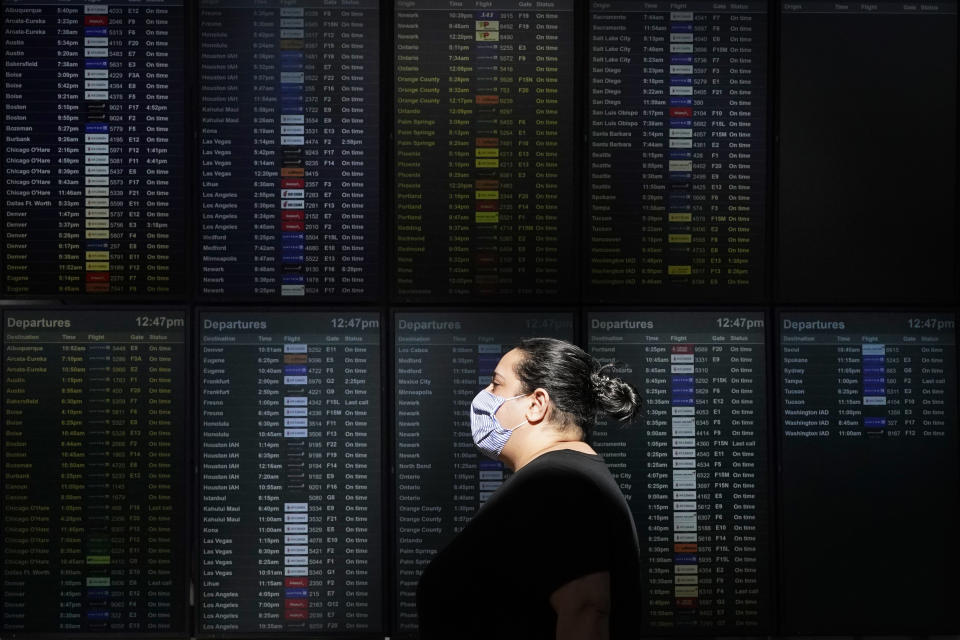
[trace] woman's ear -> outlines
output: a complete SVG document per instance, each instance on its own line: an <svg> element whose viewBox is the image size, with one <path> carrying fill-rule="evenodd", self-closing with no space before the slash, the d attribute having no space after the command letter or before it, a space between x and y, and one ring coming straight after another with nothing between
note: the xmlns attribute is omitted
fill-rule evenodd
<svg viewBox="0 0 960 640"><path fill-rule="evenodd" d="M542 388L537 388L530 396L530 401L527 412L527 420L531 423L536 423L540 422L546 418L549 411L550 399L548 392Z"/></svg>

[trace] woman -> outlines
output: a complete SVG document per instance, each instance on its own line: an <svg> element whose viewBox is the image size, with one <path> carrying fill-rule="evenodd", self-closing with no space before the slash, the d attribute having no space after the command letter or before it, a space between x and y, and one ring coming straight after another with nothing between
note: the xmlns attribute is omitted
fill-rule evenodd
<svg viewBox="0 0 960 640"><path fill-rule="evenodd" d="M523 342L500 359L490 383L471 403L471 425L474 442L485 455L500 460L514 471L457 536L425 568L417 589L417 607L421 640L479 638L486 640L526 639L577 640L636 638L639 629L640 591L640 560L636 529L627 502L603 460L587 442L600 410L625 423L637 415L642 401L633 385L608 375L592 356L568 342L538 337Z"/></svg>

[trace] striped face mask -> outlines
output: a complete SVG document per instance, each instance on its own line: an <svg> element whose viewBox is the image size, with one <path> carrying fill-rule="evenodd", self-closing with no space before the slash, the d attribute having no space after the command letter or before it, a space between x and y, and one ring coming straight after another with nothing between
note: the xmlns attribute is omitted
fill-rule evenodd
<svg viewBox="0 0 960 640"><path fill-rule="evenodd" d="M498 396L484 389L480 391L471 403L471 426L473 441L480 451L489 458L497 459L513 430L527 423L526 420L509 430L503 428L495 416L496 411L506 402L530 394L522 394L508 398Z"/></svg>

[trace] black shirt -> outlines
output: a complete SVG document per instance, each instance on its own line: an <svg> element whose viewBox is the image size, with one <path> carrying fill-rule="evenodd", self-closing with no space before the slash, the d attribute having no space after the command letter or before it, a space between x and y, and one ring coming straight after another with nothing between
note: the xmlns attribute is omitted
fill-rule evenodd
<svg viewBox="0 0 960 640"><path fill-rule="evenodd" d="M555 590L574 579L599 571L611 572L610 638L616 640L639 636L639 612L642 605L639 547L635 524L627 502L601 456L563 448L541 454L510 477L489 498L462 531L427 564L417 588L417 607L421 640L480 638L487 639L556 639L556 615L548 599Z"/></svg>

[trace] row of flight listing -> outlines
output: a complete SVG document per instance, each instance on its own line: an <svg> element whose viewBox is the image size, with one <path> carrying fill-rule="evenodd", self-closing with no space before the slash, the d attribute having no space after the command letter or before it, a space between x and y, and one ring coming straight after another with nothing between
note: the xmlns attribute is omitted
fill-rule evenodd
<svg viewBox="0 0 960 640"><path fill-rule="evenodd" d="M632 507L644 560L644 626L655 636L702 630L755 634L907 629L955 629L959 619L948 604L960 556L946 544L934 564L889 549L919 549L960 536L955 312L949 311L690 309L503 310L395 309L388 316L371 309L168 308L154 307L54 308L17 306L3 311L3 600L0 617L5 632L182 633L194 619L196 635L210 636L264 632L351 633L416 633L416 583L424 566L510 475L510 469L479 454L470 440L469 402L488 382L500 356L524 337L549 336L577 342L639 388L645 402L641 421L625 428L599 421L592 439ZM185 603L188 582L197 592L192 615Z"/></svg>

